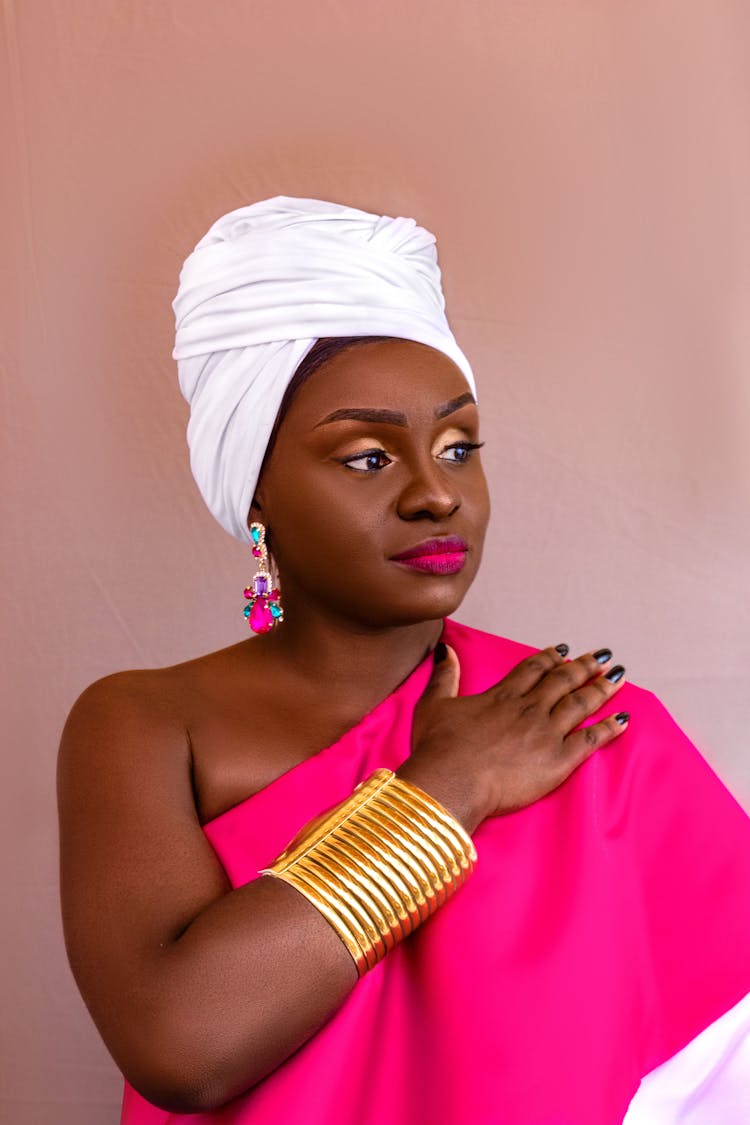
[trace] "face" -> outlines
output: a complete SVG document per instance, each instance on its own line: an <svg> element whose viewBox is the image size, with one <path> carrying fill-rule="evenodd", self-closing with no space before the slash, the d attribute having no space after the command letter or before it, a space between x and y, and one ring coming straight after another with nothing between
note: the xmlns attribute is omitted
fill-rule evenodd
<svg viewBox="0 0 750 1125"><path fill-rule="evenodd" d="M267 525L269 546L277 563L290 619L294 607L312 606L362 628L400 626L445 617L457 608L478 570L489 511L487 486L479 458L478 411L461 370L441 352L410 341L390 340L354 346L325 363L300 387L291 404L261 478L250 518L259 518Z"/></svg>

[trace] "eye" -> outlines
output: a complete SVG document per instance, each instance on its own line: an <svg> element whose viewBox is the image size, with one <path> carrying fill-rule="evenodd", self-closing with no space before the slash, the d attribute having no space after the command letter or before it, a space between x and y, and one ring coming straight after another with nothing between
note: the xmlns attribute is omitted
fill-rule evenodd
<svg viewBox="0 0 750 1125"><path fill-rule="evenodd" d="M393 462L382 449L371 449L363 452L349 458L342 459L341 463L357 472L364 473L372 473L380 470Z"/></svg>
<svg viewBox="0 0 750 1125"><path fill-rule="evenodd" d="M483 442L478 443L474 443L467 441L459 441L445 447L438 458L456 463L464 463L468 461L474 451L482 447Z"/></svg>

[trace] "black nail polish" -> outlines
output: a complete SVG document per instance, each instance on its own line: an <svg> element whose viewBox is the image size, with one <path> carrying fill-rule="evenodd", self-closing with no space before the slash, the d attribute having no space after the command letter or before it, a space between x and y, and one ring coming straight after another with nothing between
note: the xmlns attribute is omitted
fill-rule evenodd
<svg viewBox="0 0 750 1125"><path fill-rule="evenodd" d="M621 712L615 715L615 719L621 726L628 722L630 715L628 712Z"/></svg>
<svg viewBox="0 0 750 1125"><path fill-rule="evenodd" d="M434 664L437 665L443 662L447 656L447 646L442 642L438 642L434 650Z"/></svg>
<svg viewBox="0 0 750 1125"><path fill-rule="evenodd" d="M614 684L618 683L622 678L625 673L625 668L621 665L617 665L604 675L604 678L611 683Z"/></svg>
<svg viewBox="0 0 750 1125"><path fill-rule="evenodd" d="M556 646L555 645L555 649L561 657L567 656L569 650L569 646L563 643Z"/></svg>
<svg viewBox="0 0 750 1125"><path fill-rule="evenodd" d="M607 663L612 657L612 652L607 648L602 648L593 654L596 661L600 664Z"/></svg>

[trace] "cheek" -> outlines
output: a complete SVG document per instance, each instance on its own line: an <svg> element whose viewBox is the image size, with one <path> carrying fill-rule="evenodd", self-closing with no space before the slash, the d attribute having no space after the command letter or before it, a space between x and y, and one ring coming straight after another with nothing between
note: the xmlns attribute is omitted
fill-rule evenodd
<svg viewBox="0 0 750 1125"><path fill-rule="evenodd" d="M478 506L478 514L477 518L478 522L481 526L483 538L489 521L491 513L491 503L488 482L482 473L482 482L483 486L480 500Z"/></svg>
<svg viewBox="0 0 750 1125"><path fill-rule="evenodd" d="M489 520L490 512L490 498L487 480L481 462L475 460L462 471L461 478L457 485L457 493L460 498L460 509L457 515L458 522L462 522L467 533L477 546L481 546Z"/></svg>
<svg viewBox="0 0 750 1125"><path fill-rule="evenodd" d="M353 561L372 559L382 541L382 529L387 505L374 488L368 487L371 482L342 480L325 471L307 474L304 483L278 494L272 507L269 538L272 549L275 542L278 563L300 573L300 569L315 563L315 569L327 566L339 568Z"/></svg>

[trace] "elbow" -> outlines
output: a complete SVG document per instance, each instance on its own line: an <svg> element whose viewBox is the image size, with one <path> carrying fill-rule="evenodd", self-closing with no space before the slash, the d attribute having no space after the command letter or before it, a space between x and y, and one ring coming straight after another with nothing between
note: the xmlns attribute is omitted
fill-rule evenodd
<svg viewBox="0 0 750 1125"><path fill-rule="evenodd" d="M206 1072L205 1066L185 1068L174 1066L170 1068L163 1065L157 1069L153 1068L146 1070L124 1069L123 1074L131 1086L148 1102L158 1108L173 1114L187 1115L216 1112L228 1103L239 1092L226 1089L217 1077Z"/></svg>
<svg viewBox="0 0 750 1125"><path fill-rule="evenodd" d="M139 1075L126 1073L125 1077L134 1090L150 1104L171 1114L188 1115L211 1112L219 1109L224 1103L220 1098L214 1097L204 1084L187 1076L169 1076L162 1074Z"/></svg>
<svg viewBox="0 0 750 1125"><path fill-rule="evenodd" d="M140 1036L137 1051L116 1059L126 1080L148 1103L171 1113L185 1115L216 1112L234 1098L250 1089L260 1079L252 1074L253 1066L244 1065L238 1068L236 1059L230 1060L231 1051L222 1050L219 1038L203 1034L191 1035L185 1023L179 1029L172 1026L171 1033L161 1034L151 1027L151 1034ZM238 1074L238 1069L242 1070L242 1079Z"/></svg>

